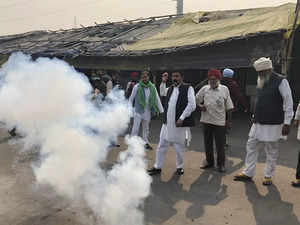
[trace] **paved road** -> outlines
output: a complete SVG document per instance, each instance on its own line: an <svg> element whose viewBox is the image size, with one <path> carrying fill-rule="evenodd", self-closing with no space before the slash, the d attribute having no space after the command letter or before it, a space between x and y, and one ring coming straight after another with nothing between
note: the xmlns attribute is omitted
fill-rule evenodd
<svg viewBox="0 0 300 225"><path fill-rule="evenodd" d="M300 189L294 189L289 184L294 177L298 148L300 147L295 138L295 131L293 131L287 142L281 143L281 150L273 186L269 187L262 186L263 170L265 154L261 152L256 176L253 183L246 184L232 181L234 174L242 170L245 153L245 145L247 138L248 127L247 116L238 116L234 121L233 128L229 137L230 147L227 152L227 172L223 175L214 170L202 171L199 167L204 158L202 133L200 125L192 129L193 139L191 145L185 154L185 175L180 177L174 175L175 167L175 155L173 149L168 152L162 175L153 179L151 196L146 199L144 208L146 224L166 224L180 225L184 224L211 225L222 225L226 224L237 225L245 224L256 225L300 225ZM0 225L90 225L87 215L73 207L69 206L67 202L54 194L46 188L42 189L37 189L34 184L34 176L29 165L35 153L29 156L16 154L18 147L8 136L5 130L0 130L0 197L1 201L0 208ZM151 125L151 138L154 147L158 141L160 122L156 119ZM155 151L147 152L150 167L152 165ZM119 150L114 150L110 156L110 161L114 161ZM122 143L121 149L125 148Z"/></svg>

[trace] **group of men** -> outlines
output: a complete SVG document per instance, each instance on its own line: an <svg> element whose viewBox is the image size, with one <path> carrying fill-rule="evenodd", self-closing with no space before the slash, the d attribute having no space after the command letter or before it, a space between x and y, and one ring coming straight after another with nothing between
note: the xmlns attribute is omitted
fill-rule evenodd
<svg viewBox="0 0 300 225"><path fill-rule="evenodd" d="M228 78L232 78L234 71L228 68L223 70L223 75L220 70L214 69L209 70L207 76L207 83L195 94L192 86L183 82L184 78L180 72L176 71L171 73L172 85L168 88L166 87L167 73L162 74L162 82L160 86L161 101L154 86L149 80L149 76L147 72L142 73L140 82L134 86L132 93L129 99L134 105L135 112L134 117L134 124L131 135L137 135L139 126L142 121L143 127L143 138L146 143L146 148L150 149L148 138L151 114L163 113L163 122L160 133L160 139L157 147L154 166L148 170L149 175L156 175L161 173L164 161L169 145L173 145L176 152L176 173L180 175L184 174L184 154L185 142L190 131L190 127L196 126L193 116L193 112L196 108L196 103L199 107L201 112L201 117L200 121L203 125L204 142L206 157L205 163L200 168L207 169L217 166L218 172L225 172L225 158L226 130L232 126L231 113L234 109L234 105L232 99L232 90L225 85L221 84L222 76ZM257 99L253 116L253 123L249 133L246 149L247 153L245 163L245 169L234 177L234 181L251 181L255 173L255 168L258 156L258 150L262 145L266 153L267 158L265 167L263 184L271 186L279 150L278 145L280 137L288 135L291 122L293 118L293 101L290 87L285 77L274 72L272 62L269 58L263 57L255 61L253 65L258 74L257 85ZM248 107L245 101L241 101L244 111L248 111ZM217 155L216 166L214 156L214 141ZM240 95L238 100L243 100Z"/></svg>
<svg viewBox="0 0 300 225"><path fill-rule="evenodd" d="M176 152L176 174L180 175L184 174L184 152L186 141L191 139L190 127L196 126L193 114L197 104L201 112L201 117L200 121L203 125L204 142L206 157L205 163L200 168L208 169L216 166L219 172L226 172L225 161L226 131L232 127L232 114L235 102L239 102L247 113L249 107L239 91L237 85L232 79L234 71L226 67L222 72L216 69L209 69L207 76L207 83L195 94L194 89L190 84L184 83L184 75L178 71L171 72L172 85L167 88L168 73L163 73L159 96L154 84L150 80L148 71L142 72L139 78L137 72L133 72L126 88L126 95L133 106L134 111L133 126L131 132L132 137L138 135L139 129L142 123L142 137L145 142L145 148L151 151L152 147L149 142L149 124L152 117L162 114L163 122L160 133L160 139L157 147L154 166L148 170L149 175L157 175L161 173L166 154L170 145L173 145ZM263 147L266 152L266 160L263 184L271 186L279 151L278 144L280 137L288 135L291 122L293 118L293 101L290 87L285 77L274 72L272 62L269 58L263 57L255 61L253 65L258 74L257 85L257 98L248 140L246 146L245 169L234 177L234 181L251 181L255 173L259 147ZM216 148L217 158L215 166L214 151L214 141ZM300 186L299 171L297 177ZM97 81L94 81L97 87ZM106 87L106 93L109 88Z"/></svg>

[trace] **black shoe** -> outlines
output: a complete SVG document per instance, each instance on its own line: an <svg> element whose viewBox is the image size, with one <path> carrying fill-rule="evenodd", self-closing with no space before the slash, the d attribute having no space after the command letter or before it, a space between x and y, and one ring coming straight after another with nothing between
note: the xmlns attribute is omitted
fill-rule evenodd
<svg viewBox="0 0 300 225"><path fill-rule="evenodd" d="M153 149L148 143L146 144L145 144L144 148L145 146L145 149L149 150L153 150Z"/></svg>
<svg viewBox="0 0 300 225"><path fill-rule="evenodd" d="M252 178L242 173L240 173L234 176L234 181L250 182L252 181Z"/></svg>
<svg viewBox="0 0 300 225"><path fill-rule="evenodd" d="M14 137L17 135L16 132L16 128L12 128L14 129L8 131L11 136Z"/></svg>
<svg viewBox="0 0 300 225"><path fill-rule="evenodd" d="M121 146L118 144L113 144L115 143L111 144L110 143L109 148L117 148Z"/></svg>
<svg viewBox="0 0 300 225"><path fill-rule="evenodd" d="M296 179L296 180L291 182L291 185L294 187L300 188L300 179Z"/></svg>
<svg viewBox="0 0 300 225"><path fill-rule="evenodd" d="M147 171L150 176L155 175L161 174L161 169L159 169L154 167L148 170Z"/></svg>
<svg viewBox="0 0 300 225"><path fill-rule="evenodd" d="M183 175L184 173L184 169L182 168L177 168L176 173L178 175Z"/></svg>
<svg viewBox="0 0 300 225"><path fill-rule="evenodd" d="M218 169L218 171L222 173L226 172L226 170L224 166L219 166Z"/></svg>
<svg viewBox="0 0 300 225"><path fill-rule="evenodd" d="M215 166L212 164L205 164L199 168L203 169L207 169L212 168Z"/></svg>

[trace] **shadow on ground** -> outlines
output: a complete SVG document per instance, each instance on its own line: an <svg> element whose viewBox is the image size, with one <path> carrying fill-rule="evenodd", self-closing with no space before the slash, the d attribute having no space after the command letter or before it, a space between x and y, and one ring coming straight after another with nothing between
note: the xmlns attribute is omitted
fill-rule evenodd
<svg viewBox="0 0 300 225"><path fill-rule="evenodd" d="M300 225L299 221L293 211L293 204L283 201L281 197L280 193L275 185L272 185L267 188L268 191L266 195L260 194L255 183L251 182L245 184L246 192L248 199L251 204L253 209L253 213L256 221L256 225L278 224L291 225ZM270 214L266 216L266 209L269 209Z"/></svg>

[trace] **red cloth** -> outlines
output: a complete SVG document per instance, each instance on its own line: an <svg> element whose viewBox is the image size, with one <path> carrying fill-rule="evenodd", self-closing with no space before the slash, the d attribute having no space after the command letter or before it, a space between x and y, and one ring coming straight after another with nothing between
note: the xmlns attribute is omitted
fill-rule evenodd
<svg viewBox="0 0 300 225"><path fill-rule="evenodd" d="M136 72L132 72L131 74L131 78L133 78L133 79L138 77L138 73Z"/></svg>
<svg viewBox="0 0 300 225"><path fill-rule="evenodd" d="M210 69L208 72L208 78L213 77L211 76L215 76L218 80L221 80L222 76L221 72L219 71L221 70L214 69Z"/></svg>
<svg viewBox="0 0 300 225"><path fill-rule="evenodd" d="M248 109L248 106L244 97L241 91L239 86L236 81L231 78L223 78L221 82L223 85L227 86L227 87L229 90L231 98L235 106L237 102L238 103L243 106L243 107L245 110Z"/></svg>

